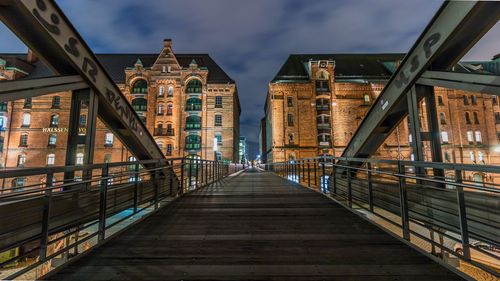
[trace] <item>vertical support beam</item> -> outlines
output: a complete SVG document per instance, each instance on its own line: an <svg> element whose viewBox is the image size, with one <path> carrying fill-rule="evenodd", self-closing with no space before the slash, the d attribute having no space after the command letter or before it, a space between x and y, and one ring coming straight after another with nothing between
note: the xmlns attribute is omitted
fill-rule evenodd
<svg viewBox="0 0 500 281"><path fill-rule="evenodd" d="M400 200L400 211L401 215L402 225L403 238L406 240L410 241L410 237L409 216L408 203L407 194L404 175L405 173L405 166L399 163L398 164L398 172Z"/></svg>
<svg viewBox="0 0 500 281"><path fill-rule="evenodd" d="M307 163L307 170L308 186L310 189L311 185L310 170L310 161L308 158Z"/></svg>
<svg viewBox="0 0 500 281"><path fill-rule="evenodd" d="M98 102L98 96L93 90L89 90L88 95L84 102L88 105L87 121L86 126L85 141L84 160L84 164L92 164L93 162L95 143L96 130L97 126ZM92 178L92 170L85 170L82 176L83 180L88 180ZM90 188L90 182L87 187Z"/></svg>
<svg viewBox="0 0 500 281"><path fill-rule="evenodd" d="M416 161L424 161L424 157L422 144L422 139L420 127L421 127L420 122L419 116L418 99L417 92L415 86L407 93L408 109L409 115L408 115L410 123L409 129L412 137L412 142L411 144L413 151L414 156ZM421 174L418 171L417 174Z"/></svg>
<svg viewBox="0 0 500 281"><path fill-rule="evenodd" d="M352 187L351 172L351 168L347 168L347 193L348 204L351 209L352 207ZM347 162L348 164L346 165L350 166L350 164L351 163Z"/></svg>
<svg viewBox="0 0 500 281"><path fill-rule="evenodd" d="M460 227L463 253L465 260L470 260L470 247L469 242L468 225L466 213L466 206L463 188L462 183L462 170L455 170L455 178L457 195L457 199L459 215Z"/></svg>
<svg viewBox="0 0 500 281"><path fill-rule="evenodd" d="M67 166L72 166L76 164L76 156L78 145L78 131L79 119L81 108L82 101L85 97L90 91L90 89L81 90L73 91L71 97L70 115L69 118L68 133L65 164ZM74 171L70 172L64 172L64 182L73 181L74 177Z"/></svg>
<svg viewBox="0 0 500 281"><path fill-rule="evenodd" d="M431 149L432 159L433 162L443 162L441 145L438 116L434 91L434 87L421 85L417 85L416 88L419 93L421 92L425 99L427 107L428 122L429 128ZM443 169L434 169L434 176L442 179L444 177L444 173Z"/></svg>
<svg viewBox="0 0 500 281"><path fill-rule="evenodd" d="M52 198L53 176L53 171L47 173L45 187L46 188L44 197L43 198L42 226L41 231L40 245L39 256L41 261L46 261L48 243L49 227L50 211L50 207Z"/></svg>
<svg viewBox="0 0 500 281"><path fill-rule="evenodd" d="M368 198L369 208L372 213L374 211L373 200L373 188L372 177L371 162L367 162L367 172L368 190Z"/></svg>
<svg viewBox="0 0 500 281"><path fill-rule="evenodd" d="M139 165L137 162L134 166L134 194L133 203L134 213L137 213L138 207L138 193L139 185L138 187L139 181Z"/></svg>
<svg viewBox="0 0 500 281"><path fill-rule="evenodd" d="M313 160L314 172L314 185L317 189L318 186L317 181L317 166L318 162L316 158Z"/></svg>
<svg viewBox="0 0 500 281"><path fill-rule="evenodd" d="M192 167L193 165L192 160L193 160L192 158L188 158L187 161L189 166L187 167L189 167L188 172L188 180L187 187L189 191L191 189L192 179Z"/></svg>
<svg viewBox="0 0 500 281"><path fill-rule="evenodd" d="M180 172L180 194L183 194L184 192L184 165L185 159L183 158L181 159Z"/></svg>
<svg viewBox="0 0 500 281"><path fill-rule="evenodd" d="M98 242L102 242L105 238L106 224L106 220L107 198L107 190L108 184L109 182L107 178L109 174L109 167L107 163L103 169L102 168L101 177L104 179L101 181L100 190L100 202L99 213L98 236Z"/></svg>

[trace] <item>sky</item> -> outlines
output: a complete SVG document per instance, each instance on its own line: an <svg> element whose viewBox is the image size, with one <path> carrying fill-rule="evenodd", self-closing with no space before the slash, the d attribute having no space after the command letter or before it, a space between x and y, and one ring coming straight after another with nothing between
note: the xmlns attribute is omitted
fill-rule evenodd
<svg viewBox="0 0 500 281"><path fill-rule="evenodd" d="M95 53L160 53L164 38L172 38L174 53L208 53L237 83L242 110L240 121L240 134L247 137L249 148L249 158L253 159L258 153L259 120L265 115L263 110L268 84L291 53L356 53L407 52L440 6L441 0L255 0L140 0L80 0L76 1L58 0L57 2ZM498 24L466 55L465 60L489 60L500 51L500 25ZM26 47L0 22L0 52L26 52Z"/></svg>

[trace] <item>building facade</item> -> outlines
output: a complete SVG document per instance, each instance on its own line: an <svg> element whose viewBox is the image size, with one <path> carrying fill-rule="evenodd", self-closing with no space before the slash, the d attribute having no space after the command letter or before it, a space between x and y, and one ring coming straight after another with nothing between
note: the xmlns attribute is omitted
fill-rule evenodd
<svg viewBox="0 0 500 281"><path fill-rule="evenodd" d="M238 161L239 141L239 125L240 107L236 83L206 54L174 54L172 50L172 40L166 39L159 54L102 54L97 57L108 73L124 94L148 129L167 158L174 157L193 157L207 159L216 159L234 162ZM65 165L65 158L71 96L71 92L60 92L33 98L0 103L0 166L5 167L42 167L46 165ZM28 54L0 54L0 80L10 80L51 76L50 70L29 51ZM126 150L126 140L118 140L102 122L98 121L94 157L94 163L134 160L133 156ZM84 109L79 120L80 134L85 135L87 117ZM80 158L83 153L77 152L77 164Z"/></svg>
<svg viewBox="0 0 500 281"><path fill-rule="evenodd" d="M265 105L265 121L260 130L265 130L265 138L261 142L261 153L268 162L276 162L325 155L340 156L364 117L403 58L405 54L326 54L322 55L291 55L268 86L268 93ZM500 107L496 96L435 87L435 94L441 138L443 161L447 162L471 164L500 164ZM373 157L383 159L398 159L413 160L412 137L409 133L408 119L398 125ZM497 55L492 61L483 62L459 63L454 71L478 71L488 73L500 70L500 59ZM500 181L484 174L468 175L477 180L482 179L493 182ZM426 161L431 161L430 143L424 143L424 157ZM422 128L427 128L427 115L420 113L420 121ZM421 101L420 107L425 108L425 102Z"/></svg>
<svg viewBox="0 0 500 281"><path fill-rule="evenodd" d="M247 152L248 150L247 146L246 137L242 136L240 136L239 141L239 163L244 164L245 164L249 161Z"/></svg>

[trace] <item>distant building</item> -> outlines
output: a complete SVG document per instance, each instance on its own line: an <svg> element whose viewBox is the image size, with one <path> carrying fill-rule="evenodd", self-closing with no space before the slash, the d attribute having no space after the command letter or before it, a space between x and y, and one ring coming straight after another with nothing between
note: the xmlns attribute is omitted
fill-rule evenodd
<svg viewBox="0 0 500 281"><path fill-rule="evenodd" d="M200 157L206 159L218 158L234 162L239 161L239 126L240 106L236 84L208 54L175 54L172 50L172 40L166 39L159 54L98 54L97 57L108 73L127 98L156 141L165 157ZM42 167L46 165L65 165L65 158L71 96L71 92L62 92L11 102L0 103L0 167ZM0 54L0 80L10 80L51 76L51 71L32 52L26 54ZM126 161L135 159L99 119L97 128L94 159L94 163ZM84 110L79 119L82 135L84 135L87 118ZM22 185L22 178L16 184ZM77 163L80 158L77 152Z"/></svg>
<svg viewBox="0 0 500 281"><path fill-rule="evenodd" d="M247 149L246 137L242 136L240 136L239 141L239 163L243 164L247 163L248 160Z"/></svg>
<svg viewBox="0 0 500 281"><path fill-rule="evenodd" d="M314 54L312 55L290 55L277 74L269 84L265 108L265 124L261 124L261 134L266 133L261 142L262 155L267 161L276 162L323 155L331 155L340 156L368 110L378 96L405 54ZM494 95L475 93L436 87L435 92L442 146L443 161L448 162L472 164L500 164L500 109L498 98ZM411 145L412 137L409 133L407 118L397 127L373 157L377 158L414 160ZM491 62L459 62L453 70L459 72L500 73L500 56L496 56ZM477 173L466 176L471 180L496 181L488 175ZM430 161L430 146L426 145L424 149L426 160ZM428 125L425 114L420 121L423 127Z"/></svg>

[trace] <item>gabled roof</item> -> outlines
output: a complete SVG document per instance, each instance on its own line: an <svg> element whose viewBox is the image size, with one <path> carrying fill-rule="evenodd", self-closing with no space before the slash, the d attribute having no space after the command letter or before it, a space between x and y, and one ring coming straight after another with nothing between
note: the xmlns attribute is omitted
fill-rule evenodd
<svg viewBox="0 0 500 281"><path fill-rule="evenodd" d="M115 83L124 83L125 79L125 69L128 67L134 67L135 63L140 60L145 68L151 67L157 59L158 54L96 54L96 57L106 70ZM175 54L175 56L182 68L188 68L191 61L195 60L199 68L206 68L208 71L208 83L234 83L234 80L230 78L214 60L207 54ZM53 75L50 69L42 62L39 60L33 64L34 68L26 78L34 78L45 77ZM24 61L26 60L26 54L0 54L0 58L7 60L7 64L9 64L9 60L20 59Z"/></svg>
<svg viewBox="0 0 500 281"><path fill-rule="evenodd" d="M281 81L302 81L309 80L309 76L305 65L310 61L327 60L335 62L335 78L349 78L389 79L392 74L388 63L393 63L404 58L405 54L399 53L394 54L294 54L290 55L284 64L273 79L272 82Z"/></svg>

